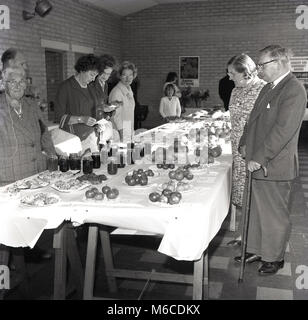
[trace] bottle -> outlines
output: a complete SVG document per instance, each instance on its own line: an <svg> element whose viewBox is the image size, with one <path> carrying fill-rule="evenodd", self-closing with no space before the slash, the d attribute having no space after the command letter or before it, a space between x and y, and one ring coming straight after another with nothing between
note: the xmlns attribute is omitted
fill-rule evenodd
<svg viewBox="0 0 308 320"><path fill-rule="evenodd" d="M83 158L83 173L86 174L91 174L93 171L93 160L91 156L87 156Z"/></svg>
<svg viewBox="0 0 308 320"><path fill-rule="evenodd" d="M100 157L101 163L101 164L105 165L103 164L107 164L108 156L108 151L107 146L103 146L101 149Z"/></svg>
<svg viewBox="0 0 308 320"><path fill-rule="evenodd" d="M125 154L125 149L120 148L118 151L117 158L118 169L119 168L124 168L125 166L125 159L124 152Z"/></svg>

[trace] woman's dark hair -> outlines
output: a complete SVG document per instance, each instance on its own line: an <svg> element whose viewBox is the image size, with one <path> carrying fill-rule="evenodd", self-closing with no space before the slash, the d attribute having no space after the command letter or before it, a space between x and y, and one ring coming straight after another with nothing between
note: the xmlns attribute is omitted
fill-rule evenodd
<svg viewBox="0 0 308 320"><path fill-rule="evenodd" d="M167 90L168 88L172 88L174 92L173 94L174 94L176 90L175 89L174 85L171 83L169 83L165 86L164 91L165 96L167 96Z"/></svg>
<svg viewBox="0 0 308 320"><path fill-rule="evenodd" d="M90 71L94 70L99 71L100 61L99 63L99 58L92 54L87 54L89 55L82 56L78 59L74 67L75 69L78 73L83 72Z"/></svg>
<svg viewBox="0 0 308 320"><path fill-rule="evenodd" d="M176 72L169 72L167 75L165 83L166 82L171 82L178 78L178 76Z"/></svg>
<svg viewBox="0 0 308 320"><path fill-rule="evenodd" d="M114 68L116 64L116 61L114 57L108 54L104 54L99 57L99 73L103 73L106 68Z"/></svg>

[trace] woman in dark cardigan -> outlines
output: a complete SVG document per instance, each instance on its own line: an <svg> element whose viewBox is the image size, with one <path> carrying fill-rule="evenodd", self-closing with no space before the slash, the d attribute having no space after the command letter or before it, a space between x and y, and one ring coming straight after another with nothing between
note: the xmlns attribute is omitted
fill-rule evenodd
<svg viewBox="0 0 308 320"><path fill-rule="evenodd" d="M95 80L95 78L98 74L99 70L99 59L95 56L91 54L80 57L75 65L76 75L72 76L60 84L55 101L55 121L60 123L60 128L76 135L83 141L93 132L96 123L95 114L95 103L88 87L89 83Z"/></svg>

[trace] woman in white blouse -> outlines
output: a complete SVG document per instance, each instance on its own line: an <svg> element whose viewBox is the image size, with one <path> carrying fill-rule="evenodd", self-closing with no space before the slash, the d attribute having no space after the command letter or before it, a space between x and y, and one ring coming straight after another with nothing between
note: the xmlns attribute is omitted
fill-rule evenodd
<svg viewBox="0 0 308 320"><path fill-rule="evenodd" d="M170 83L166 85L164 90L165 96L161 98L159 111L161 116L165 119L167 120L171 117L180 117L181 115L181 107L180 102L178 97L174 96L175 90L174 85Z"/></svg>
<svg viewBox="0 0 308 320"><path fill-rule="evenodd" d="M112 90L109 95L109 103L112 103L112 101L118 101L120 104L122 101L122 106L116 109L115 113L112 119L113 125L116 130L118 130L120 137L121 141L128 141L132 138L134 131L134 115L135 103L134 99L133 92L130 85L134 79L137 75L137 69L134 64L128 61L124 61L121 65L118 71L118 76L120 80L116 86Z"/></svg>

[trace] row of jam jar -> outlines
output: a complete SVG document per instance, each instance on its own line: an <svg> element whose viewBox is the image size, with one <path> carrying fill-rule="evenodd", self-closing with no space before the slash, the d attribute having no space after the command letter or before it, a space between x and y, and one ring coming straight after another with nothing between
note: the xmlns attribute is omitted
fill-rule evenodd
<svg viewBox="0 0 308 320"><path fill-rule="evenodd" d="M60 171L65 172L69 170L81 170L81 163L82 165L82 170L84 174L89 174L93 172L93 169L97 169L100 168L101 164L107 164L107 169L109 174L116 174L118 168L124 168L126 164L134 164L134 160L138 160L145 156L145 149L150 155L151 151L151 147L132 143L128 143L125 147L117 145L106 146L101 149L101 152L94 152L90 155L82 158L76 153L70 154L70 156L50 157L47 161L48 171L54 171L58 170L58 165Z"/></svg>

